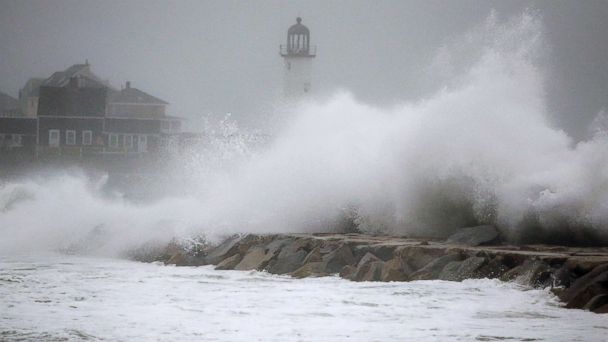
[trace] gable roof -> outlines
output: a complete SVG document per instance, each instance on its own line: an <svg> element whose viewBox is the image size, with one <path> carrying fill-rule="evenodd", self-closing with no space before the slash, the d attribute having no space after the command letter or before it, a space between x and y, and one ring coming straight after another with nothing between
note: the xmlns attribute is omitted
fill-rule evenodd
<svg viewBox="0 0 608 342"><path fill-rule="evenodd" d="M128 86L120 91L112 91L109 93L108 102L111 103L119 103L142 104L150 104L167 105L167 102L158 98L148 94L136 88Z"/></svg>
<svg viewBox="0 0 608 342"><path fill-rule="evenodd" d="M41 86L62 87L67 86L69 83L71 78L77 77L84 80L84 86L89 87L111 87L107 83L91 72L89 64L75 64L62 71L56 72L42 82Z"/></svg>
<svg viewBox="0 0 608 342"><path fill-rule="evenodd" d="M0 92L0 111L11 110L15 110L19 108L19 101L11 96L7 94Z"/></svg>

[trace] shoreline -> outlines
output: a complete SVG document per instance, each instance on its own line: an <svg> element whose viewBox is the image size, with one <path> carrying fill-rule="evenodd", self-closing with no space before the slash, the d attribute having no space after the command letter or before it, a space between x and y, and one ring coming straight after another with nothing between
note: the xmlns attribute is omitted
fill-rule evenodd
<svg viewBox="0 0 608 342"><path fill-rule="evenodd" d="M264 271L274 274L285 274L297 278L328 276L334 274L351 281L400 281L433 280L461 281L466 279L485 278L516 282L522 285L537 288L549 288L569 308L585 309L598 313L608 313L608 247L571 247L552 245L505 245L494 242L483 244L437 240L355 234L320 233L316 234L257 234L235 235L214 246L206 246L196 251L189 251L173 242L159 252L136 253L131 256L135 260L147 262L158 261L179 266L215 265L217 270L253 270Z"/></svg>

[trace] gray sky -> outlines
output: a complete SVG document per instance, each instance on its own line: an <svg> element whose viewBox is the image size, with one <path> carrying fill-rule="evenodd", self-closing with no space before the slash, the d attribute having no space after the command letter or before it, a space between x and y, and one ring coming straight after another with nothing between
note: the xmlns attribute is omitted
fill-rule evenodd
<svg viewBox="0 0 608 342"><path fill-rule="evenodd" d="M426 92L420 72L427 67L440 46L482 22L494 8L501 19L520 13L527 7L537 9L543 17L551 54L547 61L550 82L547 88L549 104L558 124L574 136L582 137L589 122L602 107L608 107L608 0L563 1L553 0L540 1L434 0L406 1L171 1L0 0L0 91L15 95L29 77L47 77L53 72L88 59L94 72L118 87L128 79L136 87L171 102L170 114L189 117L230 112L247 125L255 126L260 113L270 110L280 95L282 83L282 63L277 46L284 42L287 29L299 15L311 31L311 42L318 46L318 55L314 62L313 87L321 94L342 88L350 90L363 101L378 104L389 104L418 97Z"/></svg>

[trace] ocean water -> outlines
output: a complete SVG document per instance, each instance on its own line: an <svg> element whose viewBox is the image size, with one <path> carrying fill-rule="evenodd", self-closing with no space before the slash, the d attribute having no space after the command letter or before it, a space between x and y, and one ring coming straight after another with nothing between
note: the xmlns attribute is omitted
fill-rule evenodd
<svg viewBox="0 0 608 342"><path fill-rule="evenodd" d="M493 280L470 280L462 282L424 281L405 283L350 282L336 277L314 278L298 280L262 272L216 271L209 267L178 267L133 262L124 260L58 255L0 257L0 341L24 340L39 341L71 340L150 341L245 341L449 341L605 341L608 335L608 317L580 310L566 310L547 290L533 290Z"/></svg>

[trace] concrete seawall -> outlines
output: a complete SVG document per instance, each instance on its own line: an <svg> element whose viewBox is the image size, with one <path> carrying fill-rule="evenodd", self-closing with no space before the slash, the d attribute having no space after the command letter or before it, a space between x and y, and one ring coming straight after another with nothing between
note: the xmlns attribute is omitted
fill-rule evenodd
<svg viewBox="0 0 608 342"><path fill-rule="evenodd" d="M177 244L171 244L160 252L134 255L135 259L143 261L159 261L180 266L216 265L217 270L258 270L278 274L286 274L297 278L326 276L336 274L343 278L355 281L391 281L438 280L457 281L473 278L494 278L506 281L513 281L526 286L549 288L564 302L566 307L587 309L599 313L608 313L608 247L570 247L546 245L526 245L518 246L494 244L473 246L459 243L407 238L353 234L292 234L258 235L249 234L230 237L217 246L206 246L195 251L187 251Z"/></svg>

